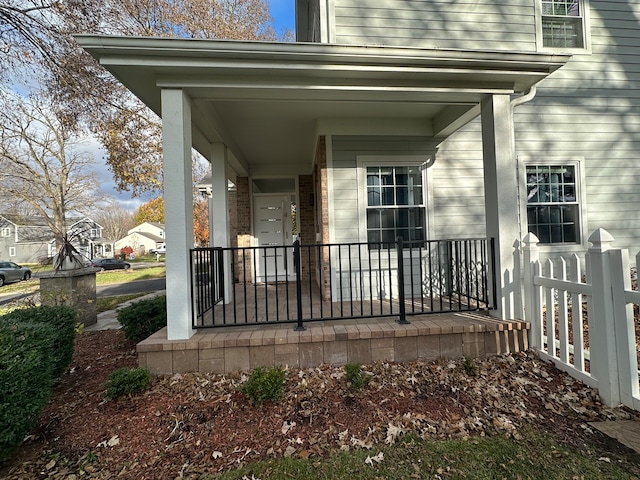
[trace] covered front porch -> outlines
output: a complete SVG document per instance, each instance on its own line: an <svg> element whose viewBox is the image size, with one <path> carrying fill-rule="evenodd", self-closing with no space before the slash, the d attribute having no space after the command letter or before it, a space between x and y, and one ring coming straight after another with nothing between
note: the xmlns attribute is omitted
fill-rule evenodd
<svg viewBox="0 0 640 480"><path fill-rule="evenodd" d="M142 365L151 357L162 358L158 371L209 368L198 352L225 357L223 370L237 365L252 367L250 350L242 350L242 361L225 360L230 352L207 346L214 338L233 349L249 348L252 340L266 353L265 363L283 361L282 345L296 345L292 364L304 366L310 357L323 362L354 360L344 339L337 342L343 353L331 353L340 324L320 328L316 323L303 332L280 326L235 327L232 332L202 333L206 318L194 323L201 305L193 298L203 279L203 271L192 270L193 226L192 147L211 163L211 237L229 265L229 248L293 247L287 205L296 206L297 235L303 246L332 249L335 244L361 244L348 258L375 250L368 246L379 238L387 245L400 235L406 241L427 242L446 237L447 225L465 205L445 203L455 195L430 198L434 186L442 186L444 173L437 160L439 146L479 116L480 161L472 167L483 183L473 193L480 203L471 235L491 239L495 246L485 293L491 301L491 315L477 325L467 314L451 312L446 315L468 325L456 323L457 335L483 334L481 352L499 353L524 342L509 339L496 347L487 332L525 331L525 325L510 319L521 318L519 271L513 243L521 239L512 109L535 84L566 63L568 56L543 54L330 45L80 36L78 42L163 119L168 328L140 347ZM315 264L306 273L304 254L296 265L319 286L321 304L333 305L344 289L326 285L319 277L360 284L361 290L341 299L353 313L333 317L368 317L366 329L351 332L354 341L367 343L365 359L401 359L407 337L416 339L415 357L444 354L442 349L419 349L417 339L434 337L427 330L450 336L446 326L416 325L423 314L436 319L436 312L420 308L405 326L377 311L378 304L411 308L425 297L424 281L416 293L387 295L395 280L386 283L373 271L353 271ZM233 311L240 301L244 307L249 295L238 291L239 276L228 267L222 270L214 305L219 309ZM405 271L396 286L406 285L407 270L426 264L436 251L425 247L419 262L405 261L412 253L392 253L381 268ZM461 183L466 177L468 143L463 149L447 152L454 167L445 181ZM253 285L283 282L284 278L274 280L268 263L251 270ZM270 345L253 328L287 332ZM287 228L259 229L259 221L273 222L280 204L280 220ZM474 342L456 341L455 353L466 354ZM385 338L384 346L385 355L373 355L374 343ZM460 299L468 292L446 292L433 296ZM386 324L378 338L369 325ZM363 320L351 320L351 328L361 329ZM469 294L463 301L473 306L476 298ZM369 200L369 195L379 191L381 200ZM286 235L277 241L269 236L276 233ZM322 352L314 355L304 345ZM433 210L444 211L435 219ZM267 305L276 300L266 295ZM455 239L466 237L458 230Z"/></svg>

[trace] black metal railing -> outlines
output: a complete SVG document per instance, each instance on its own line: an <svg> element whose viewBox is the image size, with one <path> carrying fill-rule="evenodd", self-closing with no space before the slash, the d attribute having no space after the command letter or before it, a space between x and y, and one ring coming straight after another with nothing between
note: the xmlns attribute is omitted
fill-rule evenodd
<svg viewBox="0 0 640 480"><path fill-rule="evenodd" d="M495 308L494 245L492 239L439 240L413 242L404 242L399 239L392 243L357 243L329 244L274 246L219 248L200 248L191 250L192 294L194 305L193 327L197 328L270 323L297 323L296 328L303 329L305 321L356 318L397 317L400 323L408 323L407 316L460 311L486 310Z"/></svg>

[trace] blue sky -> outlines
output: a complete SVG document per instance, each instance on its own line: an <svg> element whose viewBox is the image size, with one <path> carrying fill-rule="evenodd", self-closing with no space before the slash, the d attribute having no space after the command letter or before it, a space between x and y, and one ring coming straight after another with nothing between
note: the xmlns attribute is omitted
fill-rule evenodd
<svg viewBox="0 0 640 480"><path fill-rule="evenodd" d="M295 32L295 0L268 0L270 13L274 20L274 25L278 34L282 34L285 29L289 29Z"/></svg>

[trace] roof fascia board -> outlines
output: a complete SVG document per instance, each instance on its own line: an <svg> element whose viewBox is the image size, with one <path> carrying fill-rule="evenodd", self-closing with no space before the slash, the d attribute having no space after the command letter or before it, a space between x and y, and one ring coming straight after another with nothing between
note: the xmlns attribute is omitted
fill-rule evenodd
<svg viewBox="0 0 640 480"><path fill-rule="evenodd" d="M190 58L229 59L238 62L247 59L254 59L271 64L282 62L286 64L308 62L315 64L325 64L338 63L354 65L358 64L389 65L399 67L414 64L421 66L465 65L469 68L485 66L494 69L501 66L507 70L541 70L550 73L563 65L570 59L570 55L538 53L484 51L441 49L436 50L413 48L349 46L332 44L263 42L163 38L123 37L88 35L80 35L75 37L79 44L93 55L105 60L109 57L116 59L121 56L139 59L177 57L185 61Z"/></svg>

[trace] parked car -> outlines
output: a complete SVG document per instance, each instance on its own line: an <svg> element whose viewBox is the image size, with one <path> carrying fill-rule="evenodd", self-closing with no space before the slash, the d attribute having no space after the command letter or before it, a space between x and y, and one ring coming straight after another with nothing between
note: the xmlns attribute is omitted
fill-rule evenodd
<svg viewBox="0 0 640 480"><path fill-rule="evenodd" d="M166 252L166 244L164 243L159 246L160 247L150 249L149 252L149 253L156 254L165 254Z"/></svg>
<svg viewBox="0 0 640 480"><path fill-rule="evenodd" d="M32 274L31 270L29 268L23 267L13 262L0 262L0 287L7 283L30 279Z"/></svg>
<svg viewBox="0 0 640 480"><path fill-rule="evenodd" d="M107 270L111 270L122 269L127 270L131 268L131 264L114 258L107 258L105 259L95 259L90 262L90 266L101 269L102 271Z"/></svg>

